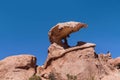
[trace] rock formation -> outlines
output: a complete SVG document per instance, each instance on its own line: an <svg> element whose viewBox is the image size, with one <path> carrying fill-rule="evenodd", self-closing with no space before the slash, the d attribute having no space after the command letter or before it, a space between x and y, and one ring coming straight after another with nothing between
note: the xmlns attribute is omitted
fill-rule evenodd
<svg viewBox="0 0 120 80"><path fill-rule="evenodd" d="M4 59L0 61L0 80L29 80L30 77L36 73L35 70L36 72L35 68L36 70L36 58L34 56L30 55L18 55L16 56L11 56Z"/></svg>
<svg viewBox="0 0 120 80"><path fill-rule="evenodd" d="M78 43L78 46L69 48L68 49L64 49L60 46L56 44L52 44L49 48L49 52L48 57L45 63L42 67L39 67L37 71L40 71L36 74L42 77L42 80L46 80L49 79L51 74L53 75L51 76L55 78L55 80L68 80L68 76L76 77L77 79L75 80L119 80L120 78L120 64L120 60L118 59L112 59L110 54L96 54L95 49L94 51L95 45L96 44L91 43L87 43L79 42L83 45L79 45ZM117 67L114 66L117 65ZM70 79L73 80L75 79Z"/></svg>
<svg viewBox="0 0 120 80"><path fill-rule="evenodd" d="M49 33L49 36L51 44L48 49L48 56L43 66L36 66L36 59L34 56L30 55L21 55L8 57L0 61L0 80L29 80L30 77L34 75L40 76L39 77L43 80L120 80L120 59L119 57L114 59L112 58L110 53L103 54L97 54L95 51L96 44L79 41L76 46L72 47L67 47L69 46L66 41L66 38L71 33L76 31L85 26L86 25L78 22L67 22L65 23L61 23L52 28ZM63 40L64 38L65 42L62 42L62 38ZM76 26L77 24L77 28Z"/></svg>
<svg viewBox="0 0 120 80"><path fill-rule="evenodd" d="M49 39L51 43L52 45L52 43L56 43L61 46L65 48L68 48L69 46L67 42L67 36L68 38L70 34L79 30L82 28L87 26L88 25L78 22L74 22L70 21L72 22L59 23L53 27L51 29L48 34L49 35Z"/></svg>

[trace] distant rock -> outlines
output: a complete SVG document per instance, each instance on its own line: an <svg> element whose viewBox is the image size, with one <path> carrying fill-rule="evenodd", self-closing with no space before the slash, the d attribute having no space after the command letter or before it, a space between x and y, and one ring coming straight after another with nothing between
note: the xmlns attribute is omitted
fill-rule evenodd
<svg viewBox="0 0 120 80"><path fill-rule="evenodd" d="M109 62L109 63L118 69L120 69L120 57L117 58L113 59L112 58Z"/></svg>
<svg viewBox="0 0 120 80"><path fill-rule="evenodd" d="M29 76L30 77L35 74L36 64L36 57L35 57L31 55L18 55L16 56L11 56L4 59L0 61L0 80L29 80Z"/></svg>

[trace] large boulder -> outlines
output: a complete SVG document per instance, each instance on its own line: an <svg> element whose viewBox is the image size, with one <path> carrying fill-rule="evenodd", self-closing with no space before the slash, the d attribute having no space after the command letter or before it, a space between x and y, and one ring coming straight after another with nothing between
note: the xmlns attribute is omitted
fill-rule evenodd
<svg viewBox="0 0 120 80"><path fill-rule="evenodd" d="M95 49L94 51L95 44L91 43L79 42L77 45L77 46L65 49L62 47L56 44L52 44L50 47L49 46L48 53L49 51L47 59L44 65L40 67L40 65L37 69L37 76L38 74L41 78L42 76L42 80L46 80L50 78L57 80L90 80L119 80L120 78L120 69L115 67L112 62L112 64L111 65L110 61L113 60L110 53L104 54L96 54ZM119 63L119 59L118 59L114 61L116 61L118 60L118 62L114 64L118 64Z"/></svg>
<svg viewBox="0 0 120 80"><path fill-rule="evenodd" d="M11 56L4 59L0 61L0 80L29 80L29 78L35 74L36 64L36 57L35 57L31 55L19 55L15 56Z"/></svg>
<svg viewBox="0 0 120 80"><path fill-rule="evenodd" d="M83 23L78 22L70 21L71 22L59 23L51 28L49 32L48 33L49 39L52 45L52 43L55 43L65 48L68 48L69 46L67 42L67 37L69 37L71 33L79 31L81 28L87 27L87 25Z"/></svg>

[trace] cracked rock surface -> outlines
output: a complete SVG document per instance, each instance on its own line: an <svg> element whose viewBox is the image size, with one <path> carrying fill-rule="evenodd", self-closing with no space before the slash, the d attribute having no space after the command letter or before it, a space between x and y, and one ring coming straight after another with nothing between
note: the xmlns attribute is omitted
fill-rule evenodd
<svg viewBox="0 0 120 80"><path fill-rule="evenodd" d="M120 78L120 62L119 58L113 59L111 58L111 54L109 53L103 54L97 54L94 49L96 45L92 43L85 43L79 46L80 42L77 46L65 49L60 46L56 44L51 44L48 50L50 50L48 54L47 60L46 60L45 64L41 67L39 66L38 70L37 68L38 73L37 74L42 77L42 80L46 80L49 79L50 74L51 75L57 80L68 80L68 77L66 76L70 76L77 77L77 80L119 80Z"/></svg>

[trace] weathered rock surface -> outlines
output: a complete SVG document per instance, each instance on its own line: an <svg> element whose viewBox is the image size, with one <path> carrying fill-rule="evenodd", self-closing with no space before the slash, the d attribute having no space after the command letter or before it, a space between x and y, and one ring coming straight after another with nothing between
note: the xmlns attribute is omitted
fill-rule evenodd
<svg viewBox="0 0 120 80"><path fill-rule="evenodd" d="M36 64L36 58L34 56L30 55L18 55L16 56L11 56L4 59L0 61L0 80L29 80L29 76L30 77L35 74Z"/></svg>
<svg viewBox="0 0 120 80"><path fill-rule="evenodd" d="M120 69L120 57L117 58L113 59L112 58L109 62L110 64L119 69Z"/></svg>
<svg viewBox="0 0 120 80"><path fill-rule="evenodd" d="M52 43L50 44L55 43L65 48L68 48L69 46L67 42L67 36L68 38L70 34L74 32L78 31L82 28L86 27L88 25L78 22L70 21L72 22L59 23L50 29L49 34L48 32L50 42Z"/></svg>
<svg viewBox="0 0 120 80"><path fill-rule="evenodd" d="M80 42L76 47L72 47L67 49L64 49L60 46L56 44L52 44L49 48L48 51L49 49L48 57L43 67L39 67L37 73L38 71L37 75L41 76L43 80L46 80L51 77L50 76L55 78L55 80L68 80L68 75L69 77L71 76L75 78L76 77L77 79L75 80L120 80L120 72L118 67L114 67L114 64L119 64L119 59L117 59L117 63L111 62L111 60L113 61L115 60L116 62L116 59L112 59L110 53L104 54L96 54L94 49L95 45L95 44L90 43L86 43Z"/></svg>
<svg viewBox="0 0 120 80"><path fill-rule="evenodd" d="M95 44L82 42L78 42L76 46L72 47L69 46L67 42L67 38L71 33L75 32L84 27L86 27L86 24L81 23L77 22L68 22L64 23L60 23L55 26L49 31L48 36L49 34L49 39L51 43L50 47L48 49L48 55L47 59L45 63L41 68L40 65L37 69L37 75L41 76L43 80L45 80L51 78L55 80L92 80L120 80L120 58L114 59L111 58L111 54L110 53L104 54L96 54L95 49L94 51ZM71 78L73 79L70 79Z"/></svg>

